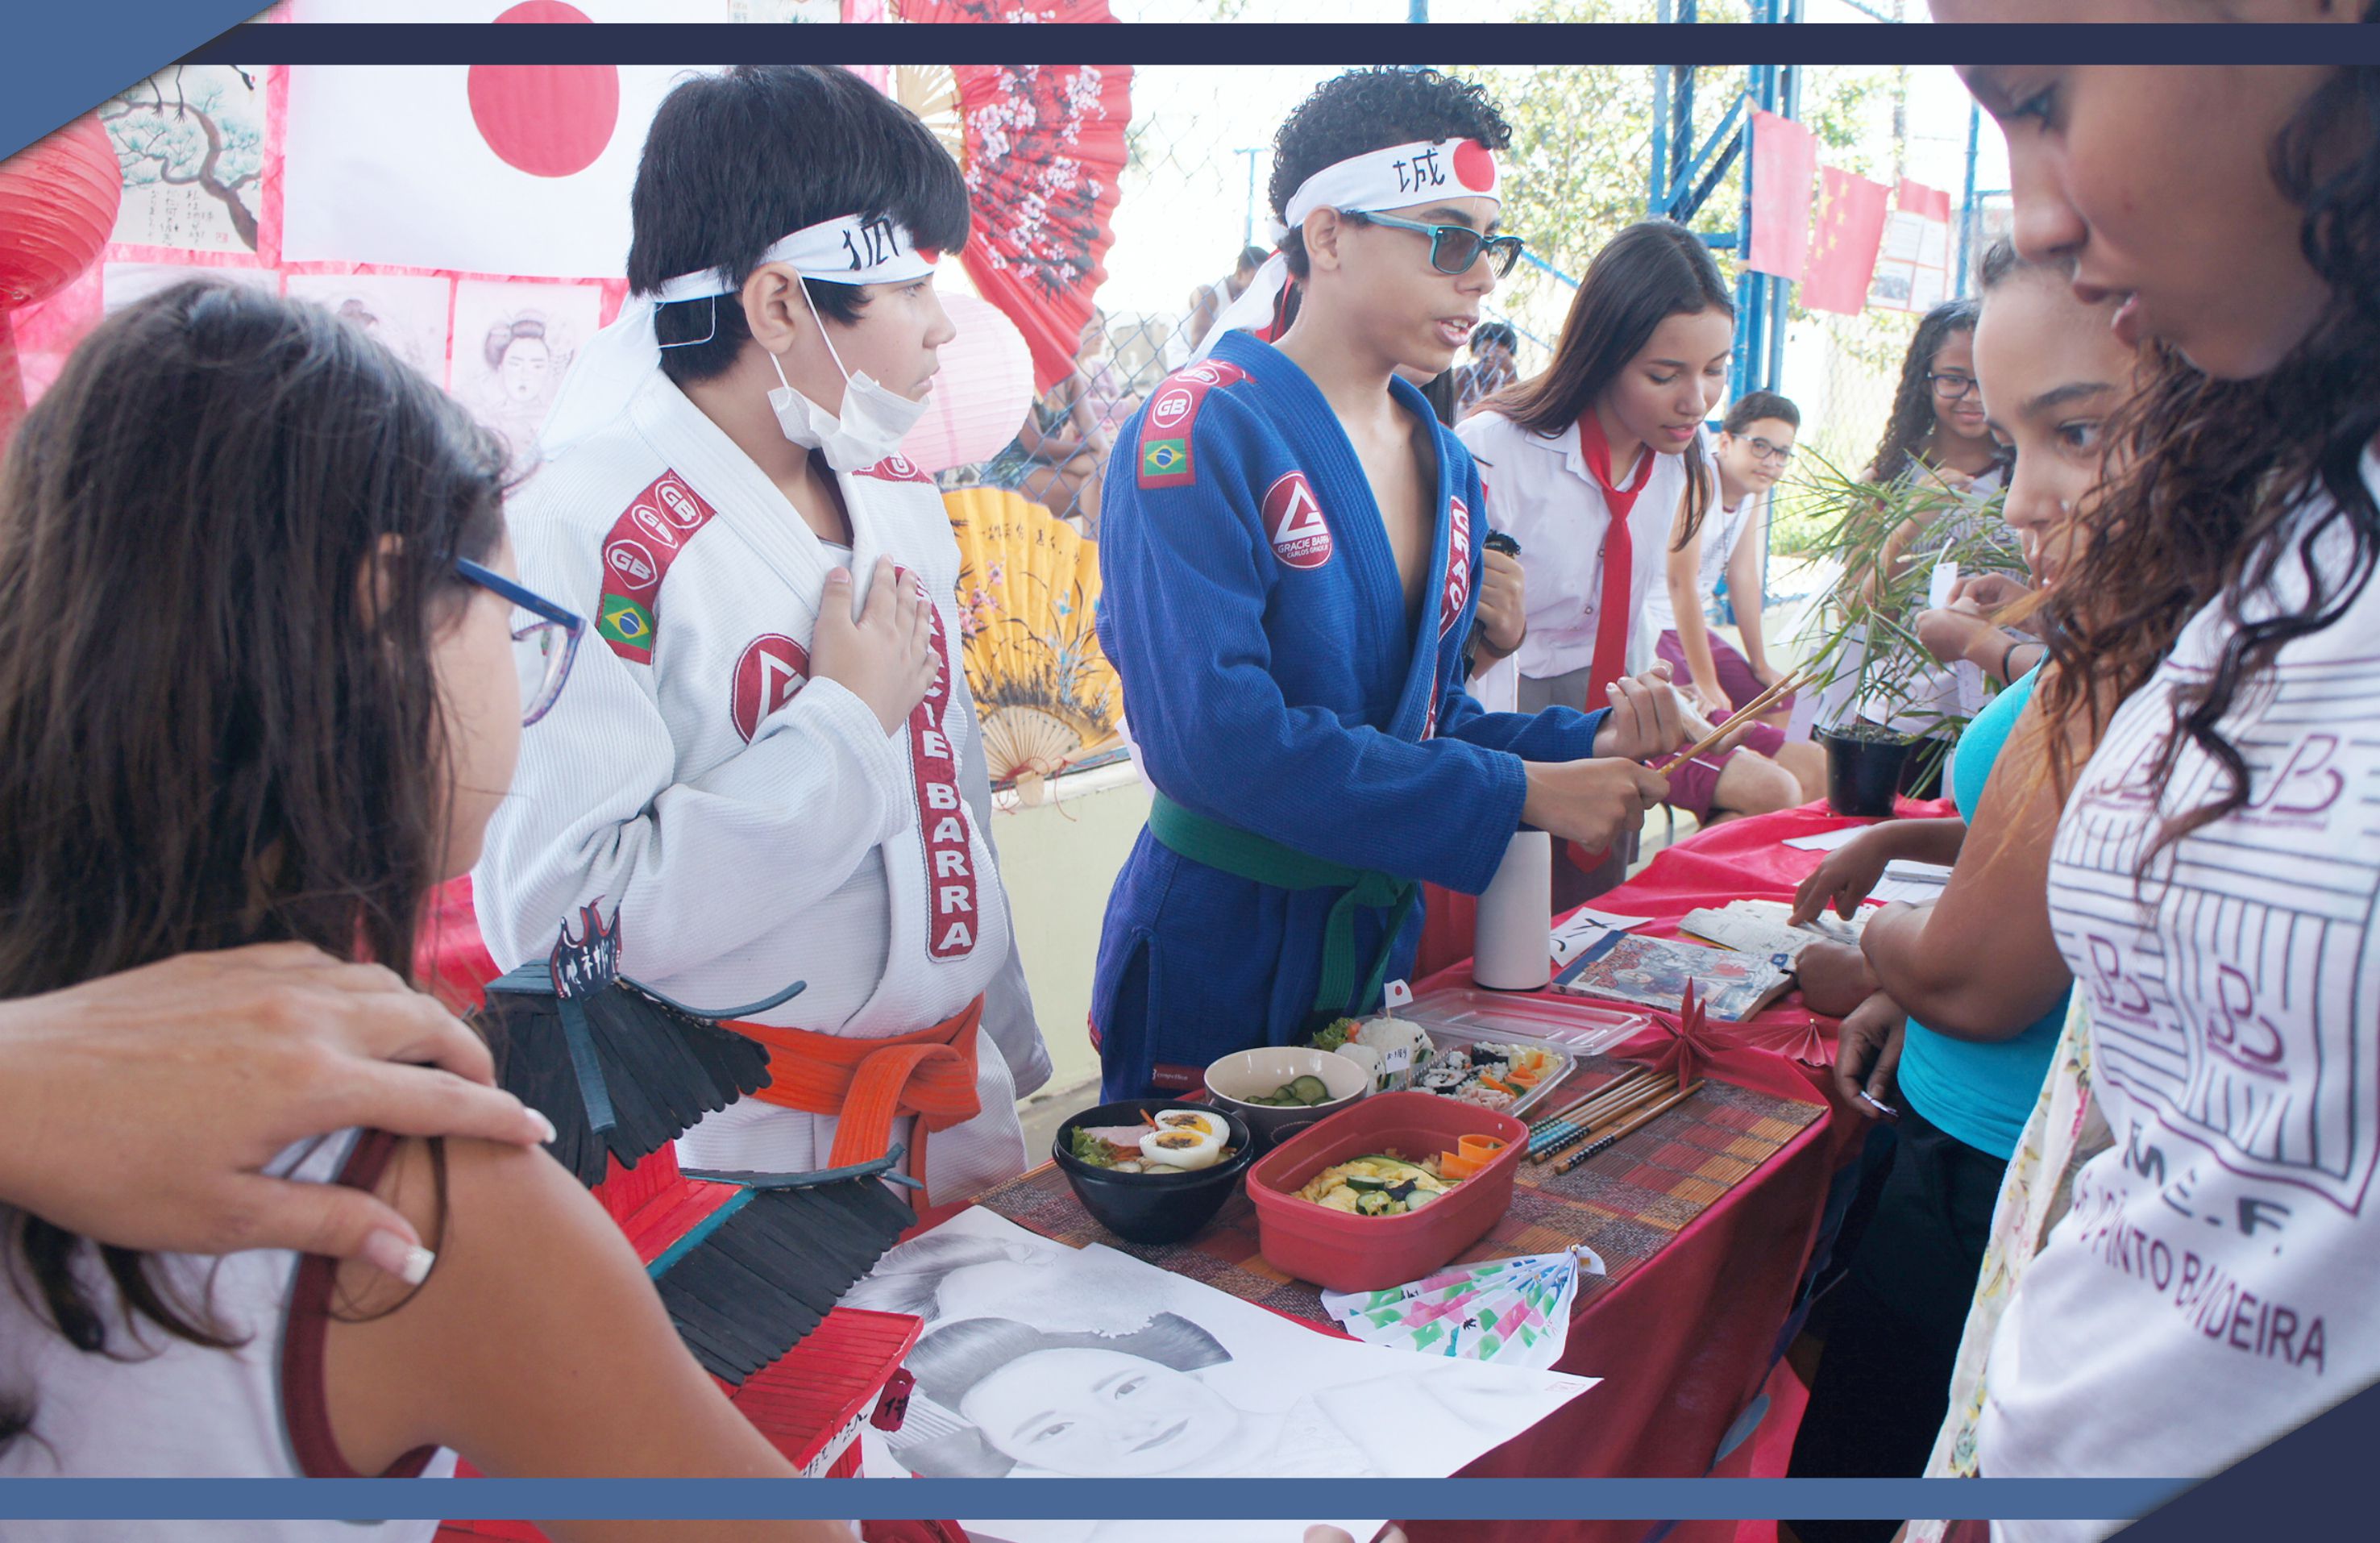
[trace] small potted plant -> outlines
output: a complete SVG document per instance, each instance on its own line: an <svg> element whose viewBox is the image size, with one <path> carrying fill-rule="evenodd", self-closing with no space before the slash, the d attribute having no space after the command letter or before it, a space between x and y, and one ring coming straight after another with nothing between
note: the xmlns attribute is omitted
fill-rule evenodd
<svg viewBox="0 0 2380 1543"><path fill-rule="evenodd" d="M1818 697L1822 720L1813 735L1828 753L1828 805L1846 816L1889 816L1897 795L1937 786L1950 747L1968 719L1949 669L1920 643L1912 621L1925 606L1937 565L1955 562L1960 575L2024 571L1998 517L1997 499L1982 500L1922 472L1886 486L1857 480L1813 456L1814 468L1796 489L1805 519L1813 517L1823 530L1813 548L1840 561L1840 574L1814 607L1805 638L1807 689Z"/></svg>

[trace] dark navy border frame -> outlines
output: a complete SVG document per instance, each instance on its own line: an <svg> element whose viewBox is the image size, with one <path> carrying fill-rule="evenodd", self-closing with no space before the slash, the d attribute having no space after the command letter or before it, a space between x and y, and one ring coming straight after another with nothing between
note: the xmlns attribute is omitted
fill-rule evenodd
<svg viewBox="0 0 2380 1543"><path fill-rule="evenodd" d="M247 24L258 0L116 0L103 8L32 0L10 24L11 55L41 67L18 70L0 105L0 155L7 154L170 62L414 64L771 61L839 63L1150 61L1197 64L1528 63L1897 64L2062 61L2135 64L2380 63L2380 28L2201 27L1566 26L1281 24L990 27L728 27L724 24L498 27L393 23L315 26ZM1245 1518L1390 1513L1421 1520L1593 1516L1651 1521L1795 1514L2119 1518L2155 1509L2124 1537L2159 1543L2374 1531L2362 1481L2380 1445L2380 1389L2372 1389L2199 1486L2170 1479L1921 1481L1696 1479L1533 1480L949 1481L818 1486L744 1480L476 1480L463 1491L412 1481L189 1479L0 1481L0 1518L425 1517L457 1509L492 1518L999 1515Z"/></svg>

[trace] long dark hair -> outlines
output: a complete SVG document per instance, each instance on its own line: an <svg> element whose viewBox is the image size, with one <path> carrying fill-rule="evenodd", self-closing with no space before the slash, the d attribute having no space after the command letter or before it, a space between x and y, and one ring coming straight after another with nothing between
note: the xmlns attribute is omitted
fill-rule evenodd
<svg viewBox="0 0 2380 1543"><path fill-rule="evenodd" d="M2380 513L2359 467L2380 427L2380 67L2341 68L2308 97L2270 147L2274 181L2302 211L2301 249L2330 291L2325 313L2277 368L2256 380L2215 381L2172 348L2160 348L2152 380L2109 432L2125 469L2107 492L2084 546L2047 606L2053 662L2037 693L2054 731L2079 724L2092 740L2112 707L2148 680L2191 614L2218 598L2233 628L2209 676L2176 684L2172 724L2152 774L2160 786L2172 772L2185 736L2223 769L2223 792L2168 823L2142 858L2244 806L2250 792L2246 759L2217 725L2288 642L2328 628L2362 596L2380 558ZM2271 584L2292 552L2307 588L2303 604L2265 620L2240 622L2241 600ZM2074 766L2063 733L2052 733L2060 787L2070 785ZM2318 176L2318 154L2342 140L2347 164ZM2314 557L2320 545L2343 535L2346 559ZM2327 505L2302 526L2293 516L2313 500Z"/></svg>
<svg viewBox="0 0 2380 1543"><path fill-rule="evenodd" d="M1669 316L1717 310L1733 319L1733 301L1702 237L1672 220L1648 220L1624 228L1596 254L1571 304L1548 369L1488 398L1478 409L1500 412L1523 427L1549 437L1560 435L1593 405ZM1687 477L1684 515L1675 543L1680 550L1695 536L1711 502L1713 480L1699 435L1684 450Z"/></svg>
<svg viewBox="0 0 2380 1543"><path fill-rule="evenodd" d="M1935 358L1952 334L1973 333L1980 314L1979 302L1964 298L1937 306L1923 318L1906 350L1888 426L1864 477L1870 483L1889 483L1900 477L1912 462L1925 464L1924 446L1937 423L1930 377Z"/></svg>
<svg viewBox="0 0 2380 1543"><path fill-rule="evenodd" d="M102 322L21 423L0 470L0 999L33 995L188 952L290 939L410 975L416 920L437 870L446 803L432 638L463 590L452 559L487 557L502 543L503 446L377 341L322 309L212 281L178 284ZM34 1217L17 1216L12 1238L55 1324L80 1350L106 1350L103 1318L72 1273L85 1239ZM210 1346L225 1343L167 1299L139 1252L108 1246L101 1257L128 1308L176 1336ZM30 1413L0 1410L0 1445L27 1428ZM367 618L363 573L377 564L376 614Z"/></svg>

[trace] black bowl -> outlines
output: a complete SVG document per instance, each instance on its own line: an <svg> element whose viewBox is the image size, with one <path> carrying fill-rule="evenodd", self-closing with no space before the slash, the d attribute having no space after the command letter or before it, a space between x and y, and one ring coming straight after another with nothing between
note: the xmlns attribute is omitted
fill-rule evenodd
<svg viewBox="0 0 2380 1543"><path fill-rule="evenodd" d="M1186 1100L1142 1100L1101 1105L1071 1116L1057 1131L1051 1154L1087 1211L1110 1231L1127 1241L1147 1245L1169 1244L1191 1237L1209 1222L1232 1193L1255 1156L1253 1139L1245 1123L1226 1110ZM1172 1173L1120 1173L1087 1163L1072 1155L1070 1139L1076 1127L1132 1124L1149 1114L1176 1109L1195 1111L1222 1120L1231 1134L1226 1144L1236 1148L1235 1155L1208 1168Z"/></svg>

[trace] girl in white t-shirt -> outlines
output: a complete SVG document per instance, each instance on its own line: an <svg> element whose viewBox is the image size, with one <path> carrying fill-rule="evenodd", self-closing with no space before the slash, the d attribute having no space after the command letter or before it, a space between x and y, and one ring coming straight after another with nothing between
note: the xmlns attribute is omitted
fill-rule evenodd
<svg viewBox="0 0 2380 1543"><path fill-rule="evenodd" d="M504 446L383 347L322 310L217 282L191 282L154 295L102 323L20 426L0 471L0 999L41 993L181 952L284 941L407 972L424 894L469 866L510 776L521 731L565 684L575 624L514 583L503 520ZM363 1267L265 1249L214 1259L96 1246L66 1227L17 1212L0 1221L0 1476L408 1476L452 1472L455 1456L511 1476L791 1476L788 1463L726 1400L681 1343L637 1256L594 1199L546 1153L468 1139L430 1143L354 1129L290 1147L268 1171L285 1179L369 1188L396 1207L424 1239L399 1280ZM567 1523L551 1526L565 1540L754 1538L850 1543L840 1523ZM430 1538L434 1523L255 1522L218 1534L273 1543ZM15 1521L12 1541L205 1536L186 1525Z"/></svg>
<svg viewBox="0 0 2380 1543"><path fill-rule="evenodd" d="M2053 663L2038 693L2053 743L2097 741L2087 763L2055 768L2070 791L2048 878L2052 927L2091 1010L2095 1088L2115 1144L2078 1172L2071 1204L2007 1304L1993 1342L1976 1454L1985 1477L2200 1476L2227 1465L2380 1379L2380 69L1987 67L1961 71L2009 137L2017 242L2029 259L2071 263L2078 295L2119 297L2117 336L2164 346L2164 362L2115 441L2130 468L2087 521L2088 538L2046 610ZM2046 4L1943 0L1942 20L2047 19ZM2060 1L2059 19L2118 20L2156 12L2129 0ZM1996 1537L2095 1537L2108 1525L1996 1524Z"/></svg>

